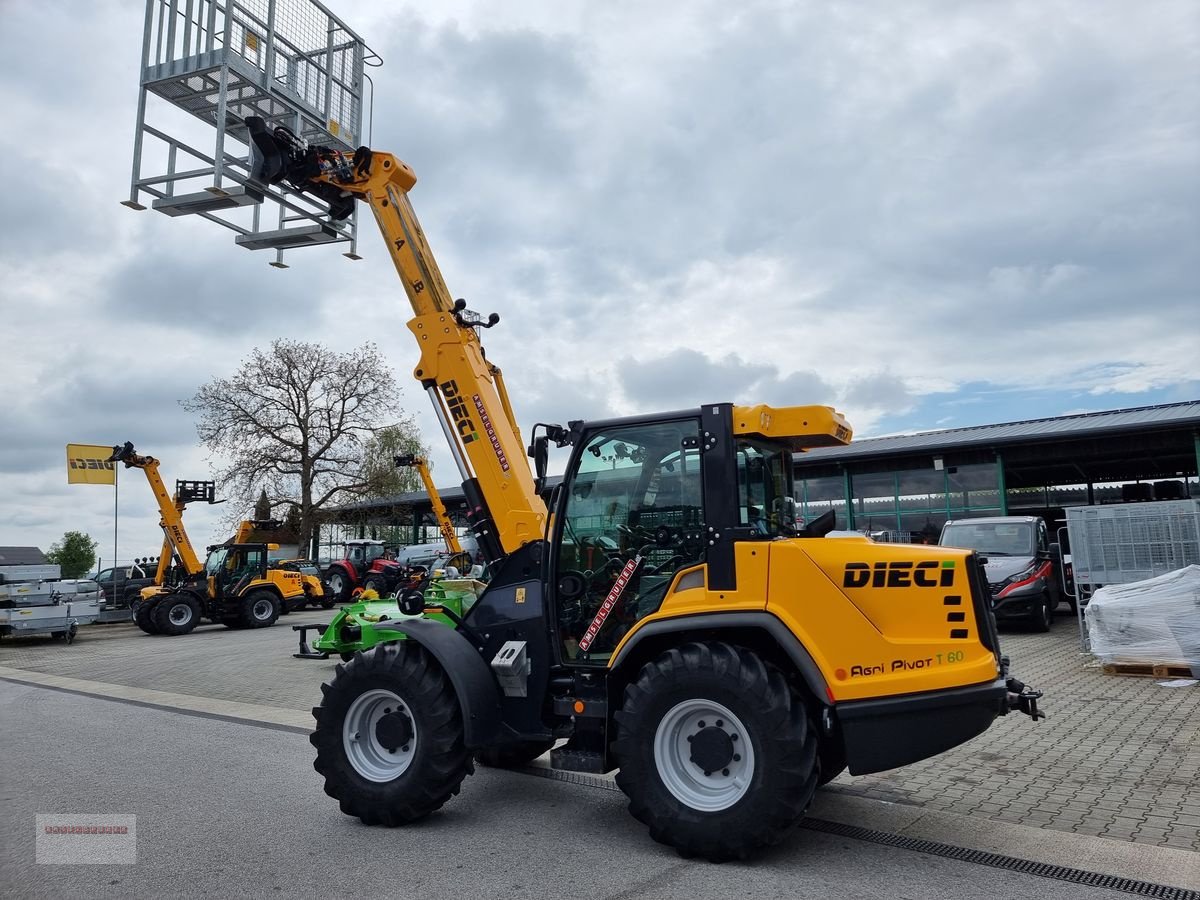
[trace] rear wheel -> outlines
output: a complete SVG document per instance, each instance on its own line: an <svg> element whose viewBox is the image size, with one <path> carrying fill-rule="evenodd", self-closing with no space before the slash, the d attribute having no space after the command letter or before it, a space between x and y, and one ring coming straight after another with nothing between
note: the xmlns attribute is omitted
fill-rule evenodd
<svg viewBox="0 0 1200 900"><path fill-rule="evenodd" d="M651 836L686 856L699 855L713 861L742 859L755 850L776 842L805 814L818 782L817 740L802 700L790 691L782 674L750 651L723 643L690 643L666 653L644 666L635 682L626 688L621 710L616 713L618 732L615 748L620 769L616 782L630 798L630 813L649 826Z"/></svg>
<svg viewBox="0 0 1200 900"><path fill-rule="evenodd" d="M187 593L168 595L157 602L152 615L154 625L158 633L175 636L189 633L194 629L201 619L201 606L198 600Z"/></svg>
<svg viewBox="0 0 1200 900"><path fill-rule="evenodd" d="M470 752L464 746L462 714L454 689L439 663L415 641L407 640L377 646L372 652L356 655L348 665L337 665L335 680L322 686L323 702L312 711L318 725L309 739L318 752L313 767L325 778L324 791L339 802L342 813L358 817L364 824L394 826L415 822L430 814L459 792L462 781L471 770Z"/></svg>
<svg viewBox="0 0 1200 900"><path fill-rule="evenodd" d="M494 768L512 768L526 765L541 756L552 748L556 742L552 739L537 741L523 741L484 748L476 751L475 758L482 765Z"/></svg>
<svg viewBox="0 0 1200 900"><path fill-rule="evenodd" d="M251 591L241 602L240 619L243 627L256 628L271 626L276 621L280 613L280 601L272 592L264 590Z"/></svg>

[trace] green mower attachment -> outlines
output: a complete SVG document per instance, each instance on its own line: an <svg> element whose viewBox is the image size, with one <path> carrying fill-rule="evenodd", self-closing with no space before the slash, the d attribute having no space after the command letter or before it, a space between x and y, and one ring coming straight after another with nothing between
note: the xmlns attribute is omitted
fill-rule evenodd
<svg viewBox="0 0 1200 900"><path fill-rule="evenodd" d="M299 632L299 652L292 654L297 658L324 660L335 654L348 661L357 651L366 652L379 644L404 639L404 635L392 627L393 622L426 618L436 620L453 628L462 627L464 617L486 586L475 579L441 579L431 581L423 595L424 610L416 614L405 614L397 597L371 598L343 607L328 625L314 624L294 625L293 630ZM307 634L310 629L319 635L310 648ZM391 627L382 627L385 622Z"/></svg>

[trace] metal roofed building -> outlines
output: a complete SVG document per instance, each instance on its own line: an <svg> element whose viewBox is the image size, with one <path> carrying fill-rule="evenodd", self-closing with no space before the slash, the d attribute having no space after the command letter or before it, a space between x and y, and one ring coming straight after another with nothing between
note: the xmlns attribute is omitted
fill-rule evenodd
<svg viewBox="0 0 1200 900"><path fill-rule="evenodd" d="M838 514L838 527L904 540L934 540L946 519L986 515L1043 515L1053 526L1065 520L1065 507L1134 500L1167 499L1200 495L1196 474L1200 468L1200 400L1177 403L857 440L845 447L819 448L796 456L797 498L808 521L831 508Z"/></svg>
<svg viewBox="0 0 1200 900"><path fill-rule="evenodd" d="M864 531L886 540L935 540L947 518L1008 514L1043 515L1053 527L1065 521L1064 508L1125 500L1131 493L1142 499L1200 496L1200 400L1187 402L856 440L844 447L821 448L795 455L796 496L807 522L829 509L836 511L839 529ZM426 493L414 492L383 499L357 502L333 509L321 530L321 555L329 556L344 537L372 537L407 545L440 539ZM461 486L438 488L458 528L466 528ZM548 489L561 479L551 476Z"/></svg>

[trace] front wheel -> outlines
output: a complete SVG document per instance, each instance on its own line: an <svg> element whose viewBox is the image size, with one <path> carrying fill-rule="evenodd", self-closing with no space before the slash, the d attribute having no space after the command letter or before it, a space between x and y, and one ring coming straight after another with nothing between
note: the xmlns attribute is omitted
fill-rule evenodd
<svg viewBox="0 0 1200 900"><path fill-rule="evenodd" d="M376 576L368 576L363 583L363 587L364 591L374 591L377 596L381 598L385 597L388 593L386 579Z"/></svg>
<svg viewBox="0 0 1200 900"><path fill-rule="evenodd" d="M1036 632L1049 632L1052 626L1054 613L1053 606L1053 602L1048 591L1041 596L1033 621Z"/></svg>
<svg viewBox="0 0 1200 900"><path fill-rule="evenodd" d="M159 602L158 598L146 601L141 601L133 611L133 620L138 627L146 633L153 635L159 633L157 626L154 621L153 613Z"/></svg>
<svg viewBox="0 0 1200 900"><path fill-rule="evenodd" d="M269 591L263 590L257 590L250 593L244 598L241 605L240 616L241 622L244 627L253 628L267 627L275 623L280 613L280 603L277 597Z"/></svg>
<svg viewBox="0 0 1200 900"><path fill-rule="evenodd" d="M333 602L339 602L344 603L349 599L352 587L350 581L344 572L335 570L327 576L328 596L327 598Z"/></svg>
<svg viewBox="0 0 1200 900"><path fill-rule="evenodd" d="M690 643L665 653L643 667L635 682L627 687L617 719L617 783L630 799L629 812L648 826L652 837L686 856L698 855L713 861L745 858L752 852L776 842L804 815L818 783L817 738L803 702L790 691L782 674L751 651L721 642Z"/></svg>
<svg viewBox="0 0 1200 900"><path fill-rule="evenodd" d="M198 600L186 593L166 596L158 602L152 614L153 623L158 633L175 636L186 634L192 631L200 621L202 610Z"/></svg>
<svg viewBox="0 0 1200 900"><path fill-rule="evenodd" d="M341 811L369 825L396 826L418 821L436 810L459 791L463 779L471 770L471 756L465 747L461 707L447 675L436 660L415 641L407 640L380 645L368 653L355 655L348 665L337 665L335 680L322 686L323 700L313 711L317 726L309 740L318 751L313 767L325 778L324 791L339 802Z"/></svg>

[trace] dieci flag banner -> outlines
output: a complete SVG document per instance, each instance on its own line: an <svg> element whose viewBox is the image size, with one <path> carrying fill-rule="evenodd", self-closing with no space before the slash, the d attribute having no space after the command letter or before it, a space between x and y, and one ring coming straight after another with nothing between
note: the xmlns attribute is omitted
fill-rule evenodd
<svg viewBox="0 0 1200 900"><path fill-rule="evenodd" d="M103 446L80 444L68 444L66 447L68 484L115 484L115 463L108 461L113 451L112 446Z"/></svg>

